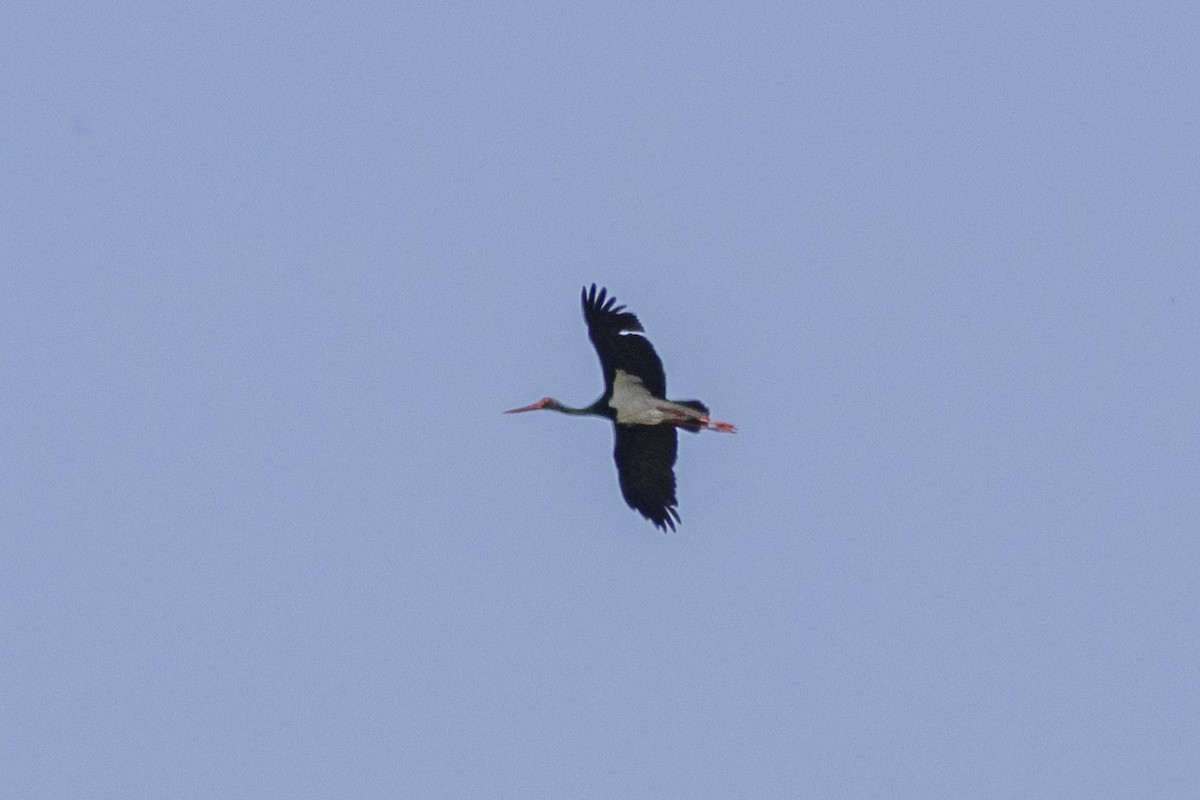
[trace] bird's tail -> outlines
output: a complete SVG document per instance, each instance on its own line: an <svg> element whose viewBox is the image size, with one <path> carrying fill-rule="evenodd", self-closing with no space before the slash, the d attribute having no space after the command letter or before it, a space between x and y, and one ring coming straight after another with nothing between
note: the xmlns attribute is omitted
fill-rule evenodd
<svg viewBox="0 0 1200 800"><path fill-rule="evenodd" d="M680 401L674 401L676 404L690 408L699 412L707 418L709 414L709 408L698 400L682 400ZM706 426L699 420L689 420L684 422L679 423L678 427L691 432L698 432Z"/></svg>

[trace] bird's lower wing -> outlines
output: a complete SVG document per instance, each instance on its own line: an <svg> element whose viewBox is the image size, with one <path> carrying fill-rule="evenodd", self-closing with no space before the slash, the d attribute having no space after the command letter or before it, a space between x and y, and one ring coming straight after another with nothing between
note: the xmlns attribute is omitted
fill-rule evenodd
<svg viewBox="0 0 1200 800"><path fill-rule="evenodd" d="M673 469L677 453L677 435L675 427L670 425L627 425L615 424L615 444L614 455L622 494L628 505L643 515L661 529L673 531L680 518L676 509L675 480Z"/></svg>

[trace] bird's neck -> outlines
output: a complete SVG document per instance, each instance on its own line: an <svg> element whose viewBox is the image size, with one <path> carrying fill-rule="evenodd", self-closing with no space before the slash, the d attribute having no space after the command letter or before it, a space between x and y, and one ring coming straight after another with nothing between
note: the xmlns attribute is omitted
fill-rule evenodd
<svg viewBox="0 0 1200 800"><path fill-rule="evenodd" d="M562 413L577 416L604 416L603 403L603 397L587 407L576 407L568 406L556 400L548 404L546 407Z"/></svg>

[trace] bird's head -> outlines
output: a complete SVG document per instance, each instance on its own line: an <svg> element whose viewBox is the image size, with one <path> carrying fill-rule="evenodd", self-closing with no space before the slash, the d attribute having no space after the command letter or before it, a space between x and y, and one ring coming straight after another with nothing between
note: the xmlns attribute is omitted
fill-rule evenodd
<svg viewBox="0 0 1200 800"><path fill-rule="evenodd" d="M552 397L544 397L539 400L531 404L521 407L508 410L503 412L507 414L517 413L543 409L556 409L562 405Z"/></svg>

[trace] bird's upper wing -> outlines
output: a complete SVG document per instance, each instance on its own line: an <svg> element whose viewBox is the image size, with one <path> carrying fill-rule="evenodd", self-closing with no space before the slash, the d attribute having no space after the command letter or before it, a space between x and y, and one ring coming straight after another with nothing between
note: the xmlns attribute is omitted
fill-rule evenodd
<svg viewBox="0 0 1200 800"><path fill-rule="evenodd" d="M675 427L670 425L628 425L614 424L615 434L614 459L616 463L621 491L628 505L640 513L660 529L675 531L675 524L681 520L676 509L675 479L673 468L677 453L677 435Z"/></svg>
<svg viewBox="0 0 1200 800"><path fill-rule="evenodd" d="M616 304L615 297L608 296L605 289L592 284L590 290L585 287L582 293L582 308L589 335L601 362L607 392L612 390L616 369L639 377L647 390L656 397L666 397L665 376L662 363L649 341L641 334L644 329L635 314Z"/></svg>

